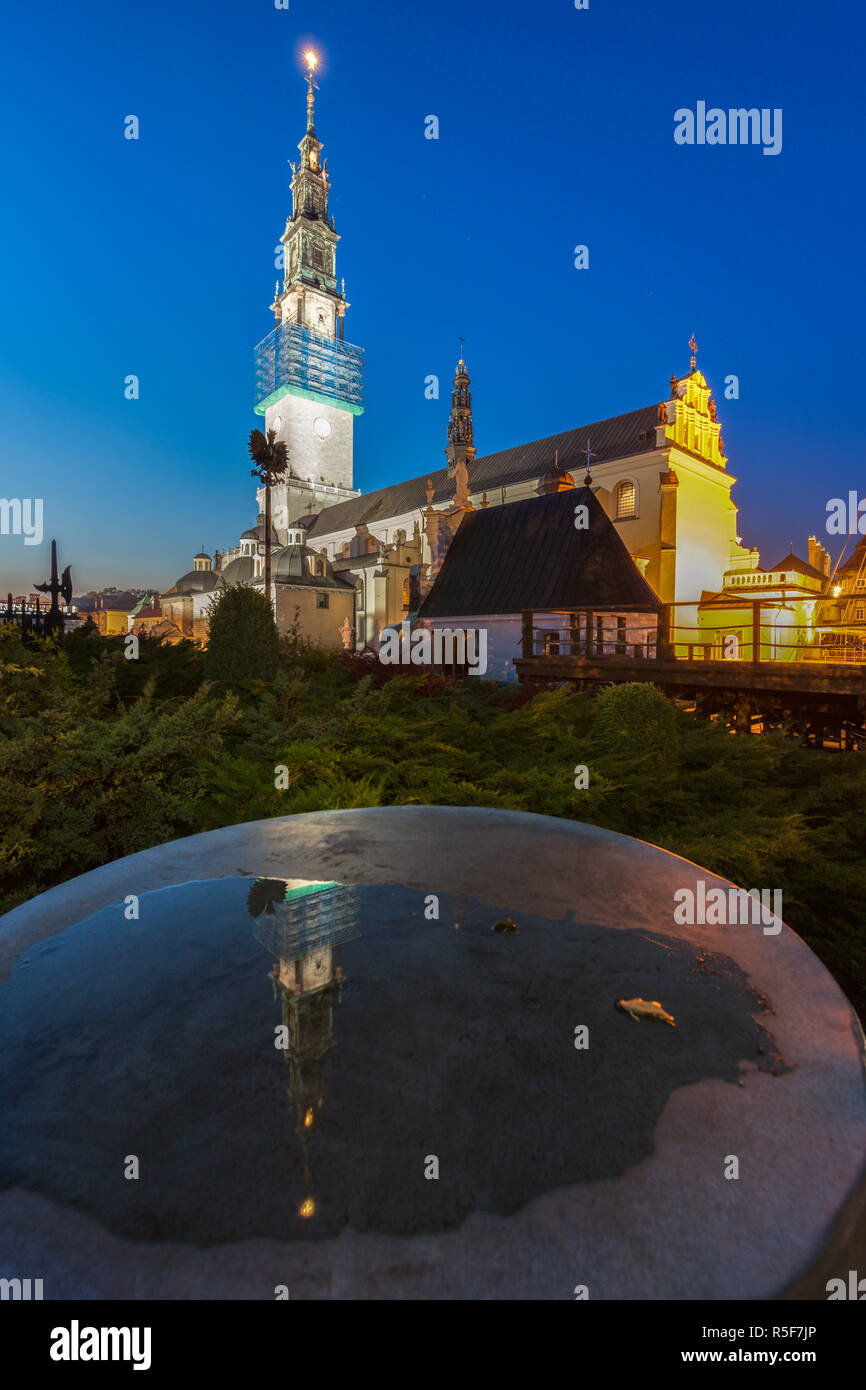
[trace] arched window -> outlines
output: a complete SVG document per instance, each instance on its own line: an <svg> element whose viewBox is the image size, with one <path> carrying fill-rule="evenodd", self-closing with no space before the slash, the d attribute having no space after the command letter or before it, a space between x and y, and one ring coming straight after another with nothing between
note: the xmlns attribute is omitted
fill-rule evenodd
<svg viewBox="0 0 866 1390"><path fill-rule="evenodd" d="M367 539L367 553L375 553L378 547L378 544L374 536L369 536Z"/></svg>
<svg viewBox="0 0 866 1390"><path fill-rule="evenodd" d="M345 542L342 547L341 552L341 558L349 558L351 550L351 546L349 542Z"/></svg>
<svg viewBox="0 0 866 1390"><path fill-rule="evenodd" d="M410 603L410 581L408 577L404 579L402 587L402 605L404 610L408 611Z"/></svg>
<svg viewBox="0 0 866 1390"><path fill-rule="evenodd" d="M637 514L637 491L635 483L629 479L620 483L616 489L616 520L623 519L635 518Z"/></svg>

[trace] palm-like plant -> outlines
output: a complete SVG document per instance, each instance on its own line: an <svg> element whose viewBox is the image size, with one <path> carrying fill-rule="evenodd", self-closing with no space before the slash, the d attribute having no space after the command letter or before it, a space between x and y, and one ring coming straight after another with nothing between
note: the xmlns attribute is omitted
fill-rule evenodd
<svg viewBox="0 0 866 1390"><path fill-rule="evenodd" d="M271 598L271 487L282 480L288 467L288 452L284 442L277 440L276 431L272 429L267 431L267 436L257 429L250 432L249 451L255 465L250 476L258 478L265 488L265 564L264 587L269 603Z"/></svg>

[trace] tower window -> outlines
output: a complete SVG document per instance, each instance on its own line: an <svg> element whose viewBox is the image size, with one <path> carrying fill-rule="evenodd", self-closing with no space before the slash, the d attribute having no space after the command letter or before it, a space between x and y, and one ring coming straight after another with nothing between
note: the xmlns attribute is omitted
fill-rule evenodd
<svg viewBox="0 0 866 1390"><path fill-rule="evenodd" d="M636 518L636 487L633 481L624 481L619 484L616 490L616 520Z"/></svg>

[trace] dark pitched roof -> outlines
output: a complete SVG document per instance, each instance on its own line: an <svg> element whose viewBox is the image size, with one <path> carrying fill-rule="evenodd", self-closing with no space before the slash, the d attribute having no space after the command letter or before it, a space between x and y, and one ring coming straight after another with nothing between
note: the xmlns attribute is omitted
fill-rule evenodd
<svg viewBox="0 0 866 1390"><path fill-rule="evenodd" d="M353 584L335 575L314 576L307 573L299 575L274 575L274 582L282 587L294 588L299 587L308 587L319 590L326 589L353 592L354 588Z"/></svg>
<svg viewBox="0 0 866 1390"><path fill-rule="evenodd" d="M777 572L794 572L818 579L825 580L826 576L819 570L792 553L782 560L769 568L768 573Z"/></svg>
<svg viewBox="0 0 866 1390"><path fill-rule="evenodd" d="M655 429L658 419L658 403L640 409L475 459L470 469L470 488L473 493L516 484L541 475L551 467L557 450L561 467L581 478L585 472L585 446L590 438L594 465L655 449ZM434 502L442 503L455 495L455 484L444 468L328 507L319 513L308 539L333 532L406 514L426 505L426 484L429 476L435 488Z"/></svg>
<svg viewBox="0 0 866 1390"><path fill-rule="evenodd" d="M580 488L471 512L465 516L447 552L443 565L419 612L419 618L518 613L524 610L568 610L580 608L628 611L658 611L661 602L639 572L619 534L590 489ZM589 507L589 526L583 530L575 528L575 507L582 502Z"/></svg>
<svg viewBox="0 0 866 1390"><path fill-rule="evenodd" d="M380 557L378 551L354 557L340 557L333 562L333 570L340 572L355 569L377 567L380 563Z"/></svg>
<svg viewBox="0 0 866 1390"><path fill-rule="evenodd" d="M837 573L858 572L861 566L866 567L866 535L863 538L859 539L851 555L838 566Z"/></svg>

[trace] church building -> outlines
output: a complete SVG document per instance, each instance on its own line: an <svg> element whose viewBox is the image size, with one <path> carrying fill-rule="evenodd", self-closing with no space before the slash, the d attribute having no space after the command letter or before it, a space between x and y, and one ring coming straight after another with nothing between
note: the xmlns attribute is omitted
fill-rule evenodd
<svg viewBox="0 0 866 1390"><path fill-rule="evenodd" d="M377 649L381 631L417 614L434 587L459 530L462 552L475 538L489 548L498 529L490 523L460 528L468 516L538 500L552 491L551 478L591 472L592 497L630 558L641 589L662 604L674 605L670 631L678 652L700 632L699 604L758 567L758 553L741 546L733 488L711 388L697 364L694 336L688 372L671 376L666 396L613 416L489 454L476 454L469 371L462 354L454 375L449 416L443 423L445 465L435 469L421 463L411 479L363 494L353 487L353 430L364 406L364 352L345 338L345 318L350 306L336 265L338 234L329 207L331 181L315 123L315 55L307 54L306 127L292 171L292 210L281 237L286 256L271 306L276 326L256 348L256 413L286 446L290 465L284 480L272 488L272 595L280 627L297 608L291 585L316 594L303 609L302 632L328 645ZM256 524L224 555L196 557L195 568L162 597L163 609L181 613L191 633L206 628L206 611L219 578L262 585L264 488L258 487ZM540 555L549 540L535 529L546 508L529 507Z"/></svg>

